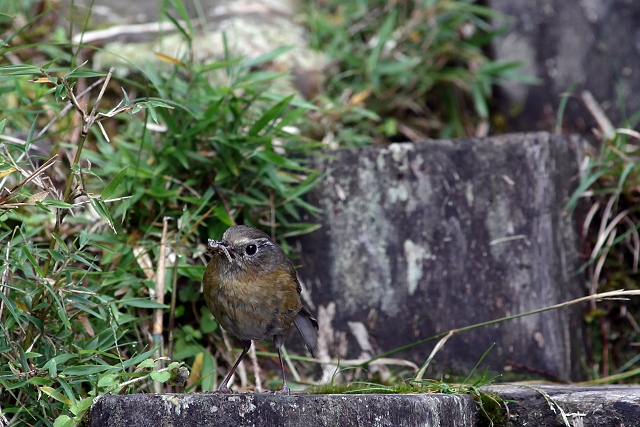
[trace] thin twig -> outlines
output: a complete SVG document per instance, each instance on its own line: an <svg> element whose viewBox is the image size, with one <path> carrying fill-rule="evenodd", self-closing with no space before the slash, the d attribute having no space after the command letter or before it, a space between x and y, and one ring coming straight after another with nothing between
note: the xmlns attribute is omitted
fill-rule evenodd
<svg viewBox="0 0 640 427"><path fill-rule="evenodd" d="M155 277L155 297L157 303L164 304L164 291L166 268L166 252L168 228L169 217L164 217L158 258L158 266ZM155 334L162 334L163 327L162 323L163 309L156 309L154 313L154 317L152 333Z"/></svg>
<svg viewBox="0 0 640 427"><path fill-rule="evenodd" d="M14 186L8 193L3 196L0 196L0 204L1 204L11 197L14 193L22 187L29 182L33 180L45 170L55 163L56 159L57 159L57 155L55 155L49 159L42 165L31 173L19 183Z"/></svg>
<svg viewBox="0 0 640 427"><path fill-rule="evenodd" d="M175 240L176 242L174 250L174 254L175 258L172 275L172 290L170 310L170 315L168 329L168 341L169 351L168 356L170 360L173 358L174 342L175 314L177 299L177 297L178 263L179 265L180 256L179 252L180 248L179 242L181 241L182 218L178 218L178 234Z"/></svg>
<svg viewBox="0 0 640 427"><path fill-rule="evenodd" d="M95 118L93 115L87 116L86 112L79 104L67 79L62 79L62 82L68 94L71 101L82 118L83 122L82 135L76 151L74 159L71 166L71 171L68 177L66 186L63 197L63 202L68 203L72 202L73 197L76 193L71 191L73 183L73 170L80 161L81 154L89 129L93 125ZM51 254L56 248L57 243L55 239L51 239L49 249L49 253L43 267L43 273L46 278L49 271L52 258ZM108 84L115 70L112 66L105 78L100 94L96 100L93 111L96 111ZM57 209L56 221L53 232L58 233L68 210L63 210ZM35 302L39 303L40 298L37 297L41 294L36 297ZM33 325L34 324L30 324L30 331ZM42 71L48 76L45 70Z"/></svg>
<svg viewBox="0 0 640 427"><path fill-rule="evenodd" d="M168 226L169 217L164 217L158 259L155 288L155 300L160 304L164 304L166 264L166 253ZM156 362L158 370L162 368L163 362L161 357L163 352L163 321L164 309L158 308L154 310L152 329L152 333L153 345L158 347L159 356ZM162 384L154 380L154 390L158 393L162 392Z"/></svg>
<svg viewBox="0 0 640 427"><path fill-rule="evenodd" d="M70 100L65 107L46 125L38 132L37 137L41 137L52 125L56 123L58 119L65 116L70 110L74 108L74 105ZM77 98L81 98L103 82L105 78L101 78L95 82L88 87L79 94Z"/></svg>

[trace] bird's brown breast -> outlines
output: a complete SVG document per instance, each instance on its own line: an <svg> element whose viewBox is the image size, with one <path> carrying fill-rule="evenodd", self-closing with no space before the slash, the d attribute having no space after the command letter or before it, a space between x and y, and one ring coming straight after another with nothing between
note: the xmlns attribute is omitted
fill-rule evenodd
<svg viewBox="0 0 640 427"><path fill-rule="evenodd" d="M240 269L230 269L222 268L223 261L214 256L207 266L203 280L203 290L205 301L216 319L224 329L241 339L248 340L262 340L268 337L284 333L291 325L302 306L297 290L297 284L291 274L283 270L255 273Z"/></svg>

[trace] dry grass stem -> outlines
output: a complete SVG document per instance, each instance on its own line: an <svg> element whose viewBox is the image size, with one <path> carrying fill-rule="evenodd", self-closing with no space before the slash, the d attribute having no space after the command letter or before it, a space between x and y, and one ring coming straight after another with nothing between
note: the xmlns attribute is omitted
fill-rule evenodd
<svg viewBox="0 0 640 427"><path fill-rule="evenodd" d="M605 138L610 139L614 137L615 133L615 129L611 122L593 96L589 91L586 90L581 93L581 98L586 107L597 122L599 127Z"/></svg>
<svg viewBox="0 0 640 427"><path fill-rule="evenodd" d="M451 336L453 336L454 331L449 331L449 333L440 339L436 345L431 352L429 356L423 365L413 378L418 381L422 379L427 368L430 363L437 353L446 343Z"/></svg>
<svg viewBox="0 0 640 427"><path fill-rule="evenodd" d="M589 229L595 215L599 209L600 207L600 202L596 201L590 208L585 218L582 231L582 236L583 238L587 236L588 232Z"/></svg>
<svg viewBox="0 0 640 427"><path fill-rule="evenodd" d="M72 40L74 44L86 43L85 44L108 39L125 34L146 34L164 32L175 31L175 25L171 22L149 22L151 23L137 24L131 24L115 26L100 30L82 32L75 35ZM187 23L183 21L177 21L178 25L183 26Z"/></svg>
<svg viewBox="0 0 640 427"><path fill-rule="evenodd" d="M503 243L511 241L523 239L527 240L527 236L525 235L520 234L520 235L509 236L495 239L490 242L489 241L489 246L493 246L497 244Z"/></svg>
<svg viewBox="0 0 640 427"><path fill-rule="evenodd" d="M301 382L301 377L294 364L288 352L285 347L286 346L282 346L281 349L282 356L284 360L289 368L295 381L297 382Z"/></svg>
<svg viewBox="0 0 640 427"><path fill-rule="evenodd" d="M635 138L640 141L640 132L636 131L632 129L623 128L620 128L616 129L616 132L620 134L624 134L632 137Z"/></svg>
<svg viewBox="0 0 640 427"><path fill-rule="evenodd" d="M632 270L633 274L638 272L638 265L640 257L640 235L637 230L636 225L629 217L624 217L624 220L632 231L630 235L627 238L627 246L629 250L633 255Z"/></svg>
<svg viewBox="0 0 640 427"><path fill-rule="evenodd" d="M598 239L592 251L591 256L592 259L595 259L612 232L615 228L630 211L630 209L625 209L616 216L598 236Z"/></svg>
<svg viewBox="0 0 640 427"><path fill-rule="evenodd" d="M590 292L596 294L600 276L609 252L609 249L613 243L617 233L614 229L610 234L608 239L606 243L606 247L598 258L593 273L591 280Z"/></svg>
<svg viewBox="0 0 640 427"><path fill-rule="evenodd" d="M519 318L554 310L581 303L598 300L616 299L621 297L640 296L640 290L618 290L594 294L553 305L530 311L487 321L452 330L421 340L412 343L389 351L362 362L359 366L370 364L376 360L388 357L389 356L415 347L437 339L440 339L452 333L454 334Z"/></svg>
<svg viewBox="0 0 640 427"><path fill-rule="evenodd" d="M255 379L255 388L256 392L262 392L261 369L258 362L256 353L255 342L252 341L249 352L249 357L251 361Z"/></svg>

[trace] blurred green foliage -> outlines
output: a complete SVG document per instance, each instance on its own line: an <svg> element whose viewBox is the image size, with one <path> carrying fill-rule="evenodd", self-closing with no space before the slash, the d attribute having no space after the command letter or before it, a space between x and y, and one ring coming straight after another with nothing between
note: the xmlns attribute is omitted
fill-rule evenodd
<svg viewBox="0 0 640 427"><path fill-rule="evenodd" d="M317 0L309 4L308 26L311 30L312 45L326 52L332 62L326 88L329 118L315 131L333 135L340 144L355 145L384 142L459 137L476 134L479 126L489 126L493 85L504 81L515 80L533 84L538 80L518 71L520 63L491 60L487 54L490 42L505 29L493 27L491 21L505 21L507 17L471 0L443 0L401 1L364 0L349 2L334 0ZM331 114L333 109L339 109L340 113Z"/></svg>

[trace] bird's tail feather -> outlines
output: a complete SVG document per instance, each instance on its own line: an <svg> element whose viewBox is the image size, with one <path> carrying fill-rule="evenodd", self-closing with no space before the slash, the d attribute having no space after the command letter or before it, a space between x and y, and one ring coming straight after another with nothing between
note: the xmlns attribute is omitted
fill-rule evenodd
<svg viewBox="0 0 640 427"><path fill-rule="evenodd" d="M315 357L315 351L317 347L317 340L318 322L313 316L307 308L303 306L299 313L297 315L294 322L304 341L305 345L313 357Z"/></svg>

